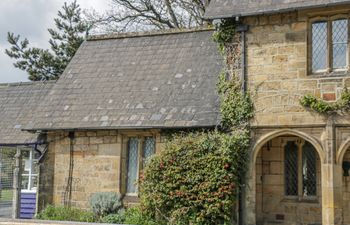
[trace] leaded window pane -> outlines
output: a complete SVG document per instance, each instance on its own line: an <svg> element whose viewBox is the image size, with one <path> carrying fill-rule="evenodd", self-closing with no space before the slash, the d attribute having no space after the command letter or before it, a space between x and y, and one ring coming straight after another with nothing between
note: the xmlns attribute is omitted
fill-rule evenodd
<svg viewBox="0 0 350 225"><path fill-rule="evenodd" d="M315 72L325 70L327 67L327 22L317 22L312 24L312 71Z"/></svg>
<svg viewBox="0 0 350 225"><path fill-rule="evenodd" d="M336 20L332 22L332 35L333 55L333 68L336 69L345 69L347 66L347 59L348 39L348 20L346 19L342 19L340 20Z"/></svg>
<svg viewBox="0 0 350 225"><path fill-rule="evenodd" d="M307 142L303 145L302 152L302 165L303 185L303 196L316 196L316 185L317 187L316 178L316 172L317 174L316 167L316 152L313 146L308 142Z"/></svg>
<svg viewBox="0 0 350 225"><path fill-rule="evenodd" d="M285 168L285 194L288 196L297 196L298 194L298 147L294 141L288 141L286 145L284 150L285 154L285 164L284 162Z"/></svg>
<svg viewBox="0 0 350 225"><path fill-rule="evenodd" d="M136 184L138 176L138 171L139 159L138 148L139 142L137 138L131 138L129 139L128 148L128 170L127 177L127 193L137 193L137 184Z"/></svg>
<svg viewBox="0 0 350 225"><path fill-rule="evenodd" d="M147 161L155 152L155 139L152 137L146 137L144 142L143 153L144 160L144 164L148 162Z"/></svg>

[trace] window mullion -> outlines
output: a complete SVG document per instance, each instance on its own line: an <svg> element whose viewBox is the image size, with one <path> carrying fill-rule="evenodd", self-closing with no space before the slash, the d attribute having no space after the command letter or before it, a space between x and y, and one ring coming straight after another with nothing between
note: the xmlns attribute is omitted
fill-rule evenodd
<svg viewBox="0 0 350 225"><path fill-rule="evenodd" d="M332 71L333 63L333 43L332 38L333 40L332 29L332 22L330 18L328 16L327 23L327 35L328 51L327 64L328 66L327 71L328 73Z"/></svg>
<svg viewBox="0 0 350 225"><path fill-rule="evenodd" d="M139 157L138 166L138 179L140 176L141 172L143 168L143 153L144 141L144 137L139 137L139 144L138 153Z"/></svg>
<svg viewBox="0 0 350 225"><path fill-rule="evenodd" d="M299 200L302 200L303 196L303 182L302 165L302 144L300 140L299 139L297 143L298 149L298 158L297 162L298 168L298 196Z"/></svg>

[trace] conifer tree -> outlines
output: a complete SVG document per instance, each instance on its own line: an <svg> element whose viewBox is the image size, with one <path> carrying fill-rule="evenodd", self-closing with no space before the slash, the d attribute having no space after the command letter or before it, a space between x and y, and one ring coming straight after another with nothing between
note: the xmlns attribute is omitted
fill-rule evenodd
<svg viewBox="0 0 350 225"><path fill-rule="evenodd" d="M50 49L45 49L34 47L30 47L30 44L27 38L21 39L20 35L16 35L13 33L9 32L7 37L8 41L11 45L11 49L6 49L5 52L8 56L16 60L14 64L15 67L27 72L29 76L29 80L35 81L52 80L58 79L79 47L86 37L91 26L82 18L81 9L76 0L70 4L64 3L61 10L58 13L58 17L54 19L55 25L55 29L47 29L51 37L49 41Z"/></svg>

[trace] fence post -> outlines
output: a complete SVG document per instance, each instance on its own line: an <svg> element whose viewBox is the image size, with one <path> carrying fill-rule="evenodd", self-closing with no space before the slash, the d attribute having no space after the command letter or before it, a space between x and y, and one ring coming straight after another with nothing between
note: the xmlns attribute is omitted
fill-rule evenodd
<svg viewBox="0 0 350 225"><path fill-rule="evenodd" d="M13 189L14 192L13 197L13 210L12 215L13 219L15 219L19 218L20 214L20 206L21 186L22 166L22 159L21 150L18 146L17 148L15 158L15 167L14 172Z"/></svg>

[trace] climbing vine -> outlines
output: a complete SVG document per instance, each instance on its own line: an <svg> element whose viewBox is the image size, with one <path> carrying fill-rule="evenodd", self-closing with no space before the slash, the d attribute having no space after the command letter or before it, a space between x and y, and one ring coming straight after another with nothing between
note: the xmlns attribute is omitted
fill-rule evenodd
<svg viewBox="0 0 350 225"><path fill-rule="evenodd" d="M224 54L225 46L226 44L231 42L232 38L234 37L235 31L235 23L234 19L226 19L228 20L223 20L217 27L217 29L215 33L214 31L213 38L214 42L218 43L220 52L223 54Z"/></svg>
<svg viewBox="0 0 350 225"><path fill-rule="evenodd" d="M300 104L304 107L315 111L321 114L332 114L345 111L350 109L350 92L346 87L343 91L339 100L335 102L327 102L314 96L310 94L308 94L304 96L300 99Z"/></svg>
<svg viewBox="0 0 350 225"><path fill-rule="evenodd" d="M249 94L242 91L242 85L237 67L239 59L234 57L238 55L240 44L232 45L235 35L235 24L233 20L223 20L212 37L218 44L221 52L225 58L225 67L218 76L217 89L221 102L220 108L221 118L221 125L213 131L196 131L176 133L171 136L166 143L164 151L152 158L146 166L140 186L141 207L147 216L154 219L160 224L226 224L234 222L234 212L237 195L242 187L248 158L248 152L250 145L250 133L249 122L253 115L253 104Z"/></svg>
<svg viewBox="0 0 350 225"><path fill-rule="evenodd" d="M237 77L232 75L228 79L228 74L224 70L219 76L219 80L217 86L220 97L221 103L220 107L221 117L221 124L224 129L235 129L242 126L246 129L248 129L247 124L248 126L249 121L253 116L253 103L248 93L243 93L241 89L241 85Z"/></svg>

